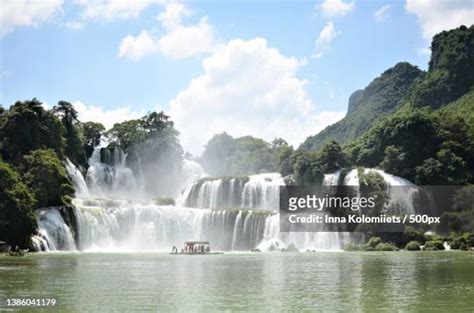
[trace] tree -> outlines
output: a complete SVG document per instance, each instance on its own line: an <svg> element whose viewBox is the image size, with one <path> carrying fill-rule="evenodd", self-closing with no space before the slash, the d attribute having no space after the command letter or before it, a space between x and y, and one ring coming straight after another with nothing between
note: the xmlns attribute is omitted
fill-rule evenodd
<svg viewBox="0 0 474 313"><path fill-rule="evenodd" d="M63 154L66 140L62 137L65 131L60 121L50 112L43 109L42 103L35 99L22 102L17 102L1 117L3 121L0 126L1 153L5 161L11 162L17 165L21 162L23 156L36 149L49 148L53 149L59 158L63 158Z"/></svg>
<svg viewBox="0 0 474 313"><path fill-rule="evenodd" d="M29 246L29 239L37 227L35 215L33 209L35 204L35 200L25 184L20 179L18 174L7 164L0 159L0 240L4 240L10 244L16 246L25 247Z"/></svg>
<svg viewBox="0 0 474 313"><path fill-rule="evenodd" d="M280 138L275 139L271 144L263 139L250 136L246 136L235 138L225 133L215 135L207 144L200 160L206 172L215 176L235 176L250 175L265 172L270 172L279 171L282 175L287 175L292 172L290 156L293 152L293 148L284 140Z"/></svg>
<svg viewBox="0 0 474 313"><path fill-rule="evenodd" d="M418 81L413 88L410 98L410 102L416 107L429 106L433 108L438 108L456 99L468 91L474 84L474 26L467 27L462 25L461 27L448 31L444 31L434 36L432 41L431 48L432 52L429 64L429 70L425 78Z"/></svg>
<svg viewBox="0 0 474 313"><path fill-rule="evenodd" d="M234 153L236 149L236 144L233 137L224 132L225 133L214 135L205 146L204 151L200 159L205 171L211 175L218 176L232 175L231 170L231 165L229 159Z"/></svg>
<svg viewBox="0 0 474 313"><path fill-rule="evenodd" d="M82 139L87 160L91 156L94 148L96 146L100 143L100 140L105 131L105 127L101 123L91 122L80 123L82 130L82 134L83 138Z"/></svg>
<svg viewBox="0 0 474 313"><path fill-rule="evenodd" d="M77 126L78 122L78 113L72 104L68 102L64 101L59 101L57 105L52 108L51 112L57 116L61 121L64 127L65 131L64 135L66 140L65 153L68 158L72 160L75 164L79 164L86 165L86 160L85 155L83 149L83 145L81 136L79 130Z"/></svg>
<svg viewBox="0 0 474 313"><path fill-rule="evenodd" d="M324 177L324 172L320 162L318 154L314 152L306 152L301 150L297 150L291 157L291 161L294 172L295 180L297 184L302 185L310 185L321 184Z"/></svg>
<svg viewBox="0 0 474 313"><path fill-rule="evenodd" d="M464 185L469 181L470 177L469 173L468 173L465 161L450 150L446 149L442 149L436 153L436 158L429 158L424 161L422 165L416 167L416 182L419 184L430 185Z"/></svg>
<svg viewBox="0 0 474 313"><path fill-rule="evenodd" d="M22 179L32 192L37 202L38 207L69 205L75 191L72 183L68 176L63 163L52 149L41 150L33 151L29 154L24 156L20 168L22 173Z"/></svg>
<svg viewBox="0 0 474 313"><path fill-rule="evenodd" d="M133 120L129 120L121 123L117 123L106 133L112 139L112 145L120 147L122 150L126 151L135 144L142 142L146 139L146 132L143 126L142 120L138 119Z"/></svg>
<svg viewBox="0 0 474 313"><path fill-rule="evenodd" d="M398 113L384 120L356 141L345 147L354 164L370 167L380 166L384 170L398 176L403 177L417 184L444 184L465 183L473 180L470 165L473 156L472 140L469 136L469 128L464 120L456 116L451 116L442 112L434 112L427 110L414 109Z"/></svg>
<svg viewBox="0 0 474 313"><path fill-rule="evenodd" d="M78 112L77 112L72 104L68 102L64 101L59 101L57 105L52 108L52 113L58 116L65 124L72 125L78 122Z"/></svg>
<svg viewBox="0 0 474 313"><path fill-rule="evenodd" d="M291 162L291 156L294 152L293 147L289 145L285 140L280 138L276 138L272 143L272 149L275 160L274 161L276 170L284 176L286 176L293 173L293 168Z"/></svg>
<svg viewBox="0 0 474 313"><path fill-rule="evenodd" d="M139 119L126 121L121 123L116 123L107 133L112 140L108 148L113 149L118 148L124 151L127 155L126 161L127 165L144 180L144 185L149 193L154 197L174 195L181 178L181 172L183 156L183 151L178 138L179 132L174 128L174 124L169 117L162 112L152 112ZM147 168L146 172L141 169Z"/></svg>
<svg viewBox="0 0 474 313"><path fill-rule="evenodd" d="M334 141L330 141L323 146L318 154L318 158L324 172L327 173L331 173L340 169L346 166L347 164L346 158L343 152L341 147L338 143Z"/></svg>

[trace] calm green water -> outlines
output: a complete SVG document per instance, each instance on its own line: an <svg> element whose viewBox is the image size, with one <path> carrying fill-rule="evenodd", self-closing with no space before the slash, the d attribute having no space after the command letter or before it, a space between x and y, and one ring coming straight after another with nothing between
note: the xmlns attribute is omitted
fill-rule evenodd
<svg viewBox="0 0 474 313"><path fill-rule="evenodd" d="M225 310L260 311L399 312L474 312L474 253L456 252L389 252L355 253L298 253L238 254L195 256L175 256L155 253L141 254L74 253L36 254L21 258L0 256L0 310L6 309L6 298L56 298L58 303L53 310L69 312L194 311L220 311Z"/></svg>

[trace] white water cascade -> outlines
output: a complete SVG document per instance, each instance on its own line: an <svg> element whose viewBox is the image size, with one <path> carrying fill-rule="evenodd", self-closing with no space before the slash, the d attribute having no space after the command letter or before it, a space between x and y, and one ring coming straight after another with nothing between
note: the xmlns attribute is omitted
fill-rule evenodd
<svg viewBox="0 0 474 313"><path fill-rule="evenodd" d="M182 191L175 206L159 206L149 201L139 201L143 187L139 182L141 173L134 173L125 166L125 155L119 150L104 149L108 143L103 139L100 145L96 147L90 159L86 179L68 159L65 166L76 188L76 197L73 201L73 208L46 208L38 211L37 216L39 231L32 239L33 247L39 251L71 250L90 251L170 251L173 246L180 248L185 240L205 240L211 242L212 250L233 251L247 251L257 248L261 250L281 250L292 244L300 251L313 250L339 250L350 241L350 234L333 232L301 233L280 233L280 223L278 211L280 187L286 184L279 173L269 173L240 177L211 178L206 175L198 163L188 160L183 161ZM413 186L410 182L377 169L365 169L364 173L377 172L386 183L392 209L410 213L414 210L413 203L416 193L400 193L396 186ZM326 186L359 186L358 170L354 169L345 174L341 171L325 175L322 184ZM139 165L139 171L146 171Z"/></svg>
<svg viewBox="0 0 474 313"><path fill-rule="evenodd" d="M94 197L134 198L137 199L142 195L142 189L140 184L138 184L134 174L131 169L125 165L126 155L124 155L122 151L117 148L113 150L113 155L104 157L108 159L108 163L101 162L101 151L108 146L108 141L103 138L98 146L96 146L89 160L89 167L86 175L86 179L90 195Z"/></svg>
<svg viewBox="0 0 474 313"><path fill-rule="evenodd" d="M39 228L39 234L32 237L33 245L36 251L57 251L55 250L71 251L76 250L75 241L71 229L64 220L60 212L61 208L52 207L54 208L50 208L40 209L37 214L37 220Z"/></svg>
<svg viewBox="0 0 474 313"><path fill-rule="evenodd" d="M419 192L415 185L406 179L389 174L379 169L375 169L365 168L363 174L376 173L382 177L385 183L387 188L386 192L389 197L389 201L385 206L388 211L393 214L414 214L415 212L414 204ZM350 170L344 178L342 185L345 186L353 186L357 189L360 185L360 180L357 169ZM331 175L335 175L337 172Z"/></svg>
<svg viewBox="0 0 474 313"><path fill-rule="evenodd" d="M232 209L237 208L258 209L278 211L279 207L279 197L280 187L285 185L284 181L279 173L266 173L262 174L240 177L233 177L215 178L209 177L203 178L197 181L184 192L186 196L181 199L180 204L189 207L220 209Z"/></svg>
<svg viewBox="0 0 474 313"><path fill-rule="evenodd" d="M80 171L69 159L66 159L66 169L69 176L72 180L75 187L75 196L78 197L87 197L89 196L89 192L88 187L85 180Z"/></svg>

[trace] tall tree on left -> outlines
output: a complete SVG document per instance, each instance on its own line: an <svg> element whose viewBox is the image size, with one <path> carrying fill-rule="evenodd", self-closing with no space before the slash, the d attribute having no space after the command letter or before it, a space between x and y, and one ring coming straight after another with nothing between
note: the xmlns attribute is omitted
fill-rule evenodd
<svg viewBox="0 0 474 313"><path fill-rule="evenodd" d="M59 119L54 116L51 112L47 111L42 107L42 103L35 98L21 102L17 102L7 111L0 116L0 152L4 161L17 165L21 162L22 158L31 151L43 148L49 148L53 149L59 158L63 160L65 144L65 140L63 137L65 130Z"/></svg>
<svg viewBox="0 0 474 313"><path fill-rule="evenodd" d="M8 164L0 160L0 240L8 242L11 246L29 247L31 235L35 232L37 226L34 211L35 200L32 194L24 183L20 181L19 176Z"/></svg>

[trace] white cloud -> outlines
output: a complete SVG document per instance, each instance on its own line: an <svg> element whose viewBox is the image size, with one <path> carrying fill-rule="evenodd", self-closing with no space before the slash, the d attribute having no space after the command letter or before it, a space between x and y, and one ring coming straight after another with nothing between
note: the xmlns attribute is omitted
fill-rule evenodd
<svg viewBox="0 0 474 313"><path fill-rule="evenodd" d="M219 48L210 56L202 61L203 73L191 81L189 85L170 101L170 114L181 134L181 141L184 148L195 154L201 153L204 145L215 134L224 131L234 136L252 135L270 140L276 137L283 137L296 146L308 136L314 134L343 117L345 112L317 112L316 107L305 90L307 81L296 78L297 69L306 61L282 55L277 49L269 48L265 39L257 38L248 41L236 39Z"/></svg>
<svg viewBox="0 0 474 313"><path fill-rule="evenodd" d="M165 10L159 14L157 18L162 24L164 28L168 29L172 29L181 24L182 17L185 16L191 15L191 11L185 7L183 3L174 2L167 5Z"/></svg>
<svg viewBox="0 0 474 313"><path fill-rule="evenodd" d="M325 54L330 51L331 47L330 46L332 40L339 36L341 32L336 30L334 26L333 22L327 22L327 23L320 33L318 37L315 42L315 45L316 51L313 57L318 58L320 58Z"/></svg>
<svg viewBox="0 0 474 313"><path fill-rule="evenodd" d="M388 17L389 9L390 11L391 7L390 5L384 5L376 11L374 13L374 18L377 22L381 22L387 19Z"/></svg>
<svg viewBox="0 0 474 313"><path fill-rule="evenodd" d="M451 0L447 1L443 0L407 0L406 3L405 8L407 12L416 15L421 26L424 38L429 42L435 34L444 30L448 30L458 27L463 24L470 27L474 22L474 3L470 0Z"/></svg>
<svg viewBox="0 0 474 313"><path fill-rule="evenodd" d="M175 59L181 59L209 52L213 49L213 31L208 22L207 17L205 17L200 20L198 24L191 26L186 26L178 25L158 39L158 48L160 52L169 57Z"/></svg>
<svg viewBox="0 0 474 313"><path fill-rule="evenodd" d="M164 0L93 0L75 0L76 4L82 8L81 15L82 19L109 20L107 21L118 19L131 19L139 17L140 13L151 5L154 4L159 4L164 2Z"/></svg>
<svg viewBox="0 0 474 313"><path fill-rule="evenodd" d="M168 57L175 59L180 59L190 57L212 51L214 47L214 41L213 30L206 17L201 18L199 22L194 25L183 25L182 20L184 16L192 15L191 13L183 4L174 2L167 5L166 8L157 18L160 23L163 30L161 36L154 35L146 30L142 31L138 37L130 35L126 36L120 43L118 57L129 58L136 61L142 57L151 54L160 53Z"/></svg>
<svg viewBox="0 0 474 313"><path fill-rule="evenodd" d="M79 21L70 21L68 22L62 24L62 25L67 28L73 30L80 30L84 28L84 23Z"/></svg>
<svg viewBox="0 0 474 313"><path fill-rule="evenodd" d="M346 15L348 13L353 10L354 6L354 1L350 2L345 2L341 0L325 0L319 7L319 8L325 17L331 18L336 17L342 17Z"/></svg>
<svg viewBox="0 0 474 313"><path fill-rule="evenodd" d="M50 19L56 15L62 12L62 8L63 0L51 0L47 1L37 0L2 0L0 6L0 35L4 36L11 32L18 27L36 27L40 24Z"/></svg>
<svg viewBox="0 0 474 313"><path fill-rule="evenodd" d="M122 39L119 48L118 57L129 58L136 61L146 55L152 54L158 51L157 43L151 34L147 31L142 31L139 36L135 37L129 35Z"/></svg>
<svg viewBox="0 0 474 313"><path fill-rule="evenodd" d="M80 101L75 101L73 104L78 113L78 117L80 121L85 122L90 121L99 122L103 124L107 129L111 128L115 123L121 122L127 120L140 118L147 113L143 111L138 112L133 110L129 107L120 107L110 110L104 110L101 106L87 105Z"/></svg>

